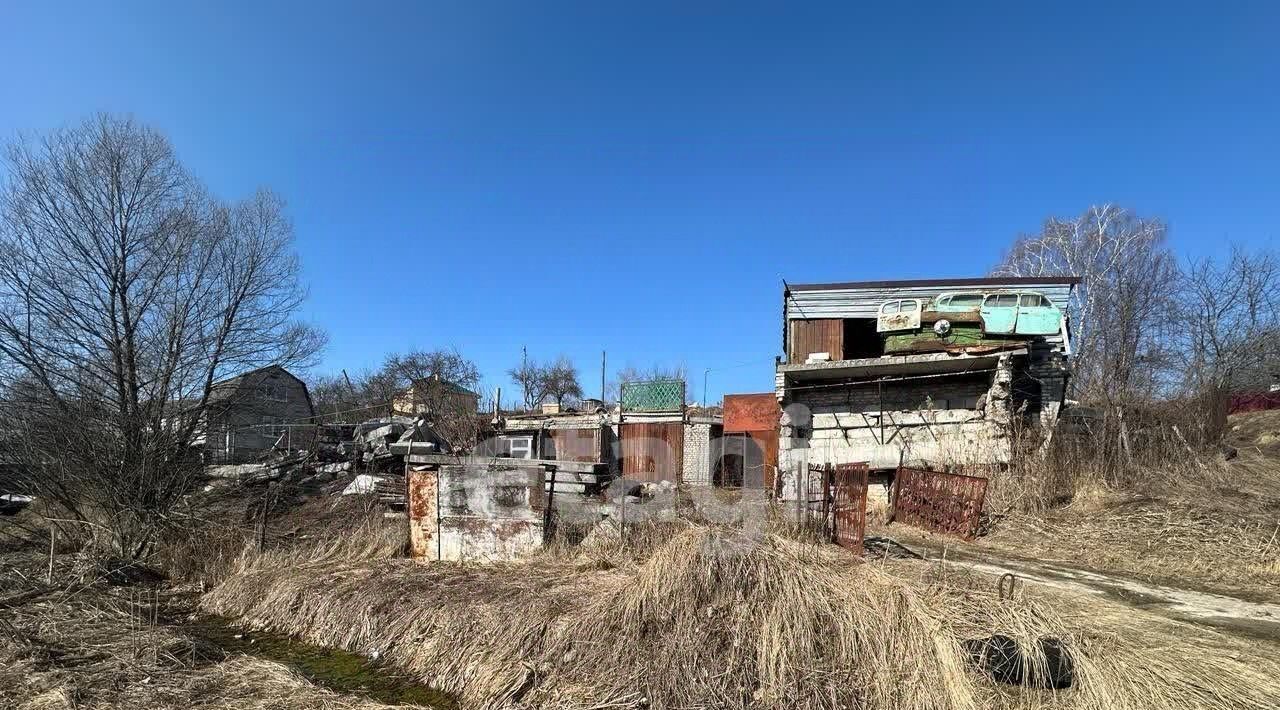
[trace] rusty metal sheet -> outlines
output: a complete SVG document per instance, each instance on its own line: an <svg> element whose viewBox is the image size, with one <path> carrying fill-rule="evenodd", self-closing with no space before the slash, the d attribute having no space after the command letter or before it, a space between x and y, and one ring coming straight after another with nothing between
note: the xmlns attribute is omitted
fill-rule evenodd
<svg viewBox="0 0 1280 710"><path fill-rule="evenodd" d="M980 522L988 483L986 478L955 473L938 472L903 467L898 469L894 479L893 519L906 524L971 540L976 537Z"/></svg>
<svg viewBox="0 0 1280 710"><path fill-rule="evenodd" d="M868 464L864 462L839 464L835 466L832 478L832 507L833 541L860 556L863 552L866 522L866 506L868 479Z"/></svg>
<svg viewBox="0 0 1280 710"><path fill-rule="evenodd" d="M552 448L552 455L555 460L586 462L593 463L603 461L603 440L600 427L587 429L550 429L546 433Z"/></svg>
<svg viewBox="0 0 1280 710"><path fill-rule="evenodd" d="M780 409L776 394L772 392L754 394L726 394L723 399L723 424L725 433L741 433L773 430L777 431L779 427Z"/></svg>
<svg viewBox="0 0 1280 710"><path fill-rule="evenodd" d="M437 530L439 522L438 505L438 471L417 471L409 470L407 478L408 502L407 506L411 557L437 557Z"/></svg>
<svg viewBox="0 0 1280 710"><path fill-rule="evenodd" d="M619 430L622 458L621 470L624 477L632 481L649 482L669 481L677 484L682 480L684 427L682 422L622 423Z"/></svg>

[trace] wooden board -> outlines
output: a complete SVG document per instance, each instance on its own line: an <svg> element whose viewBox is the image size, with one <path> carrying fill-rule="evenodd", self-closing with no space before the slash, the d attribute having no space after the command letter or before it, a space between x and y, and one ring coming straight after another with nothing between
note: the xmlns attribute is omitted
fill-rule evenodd
<svg viewBox="0 0 1280 710"><path fill-rule="evenodd" d="M788 362L792 364L804 364L809 354L824 352L829 354L832 361L843 360L843 339L844 323L842 319L812 319L808 320L792 320L789 343Z"/></svg>

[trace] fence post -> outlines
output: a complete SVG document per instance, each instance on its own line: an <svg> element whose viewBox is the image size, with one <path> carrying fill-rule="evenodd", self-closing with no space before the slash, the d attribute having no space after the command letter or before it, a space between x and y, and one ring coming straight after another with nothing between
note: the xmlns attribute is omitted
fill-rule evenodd
<svg viewBox="0 0 1280 710"><path fill-rule="evenodd" d="M539 486L546 482L544 516L543 546L547 547L553 539L553 524L554 520L553 507L557 467L553 465L542 464L543 475L540 477Z"/></svg>

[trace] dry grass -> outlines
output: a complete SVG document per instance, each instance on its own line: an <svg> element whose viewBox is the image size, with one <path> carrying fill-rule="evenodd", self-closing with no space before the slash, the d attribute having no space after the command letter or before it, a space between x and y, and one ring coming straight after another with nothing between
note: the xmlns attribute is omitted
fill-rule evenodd
<svg viewBox="0 0 1280 710"><path fill-rule="evenodd" d="M93 550L59 547L50 576L47 529L38 515L27 512L0 520L0 707L36 710L171 708L225 708L375 710L392 707L360 696L336 693L311 683L282 664L254 657L228 657L216 646L185 634L182 626L155 624L149 600L184 597L180 590L142 585L112 586L110 582L128 581L129 571L156 576L146 568L120 567L121 561L98 558ZM323 560L385 558L403 549L404 520L385 520L379 507L348 499L317 499L281 510L271 518L265 541L271 558L285 560L294 555ZM230 496L205 508L185 526L186 534L165 541L148 563L161 567L180 580L211 583L248 559L258 559L256 521L244 513L256 498ZM179 619L185 610L169 610Z"/></svg>
<svg viewBox="0 0 1280 710"><path fill-rule="evenodd" d="M1233 416L1228 423L1228 443L1238 449L1238 455L1226 460L1216 448L1194 453L1175 436L1153 437L1133 458L1102 455L1103 447L1079 441L1044 452L1029 446L1010 471L997 475L990 488L987 509L994 519L990 534L978 544L1025 557L1052 560L1166 583L1261 599L1280 600L1280 528L1275 517L1280 510L1280 444L1270 445L1271 436L1280 442L1280 412L1260 412Z"/></svg>
<svg viewBox="0 0 1280 710"><path fill-rule="evenodd" d="M138 618L145 615L136 598L138 590L108 590L75 586L56 590L30 602L5 610L0 630L0 707L28 710L71 710L75 708L134 710L138 708L259 708L277 710L331 709L336 710L380 710L389 706L356 697L340 695L316 686L276 662L246 657L225 658L219 649L187 637L177 628L147 624Z"/></svg>
<svg viewBox="0 0 1280 710"><path fill-rule="evenodd" d="M1280 600L1280 526L1273 517L1244 516L1217 509L1180 502L1140 500L1103 503L1084 509L1072 507L1042 515L1013 514L1001 520L989 536L980 538L977 545L1039 560L1059 561L1161 583L1262 600Z"/></svg>
<svg viewBox="0 0 1280 710"><path fill-rule="evenodd" d="M774 534L755 535L687 524L641 560L597 546L586 556L550 555L521 563L475 566L395 560L376 562L310 562L286 569L270 559L246 560L241 571L203 599L205 609L317 643L367 653L375 653L437 687L457 694L467 706L707 707L904 709L1049 708L1109 709L1275 708L1280 702L1280 666L1217 637L1197 640L1168 630L1170 622L1103 604L1076 609L1026 598L1000 601L989 583L941 577L929 568L861 564L836 547L803 543ZM1063 692L998 686L970 668L962 643L995 632L1010 635L1029 651L1035 638L1048 635L1065 640L1077 665L1076 686Z"/></svg>

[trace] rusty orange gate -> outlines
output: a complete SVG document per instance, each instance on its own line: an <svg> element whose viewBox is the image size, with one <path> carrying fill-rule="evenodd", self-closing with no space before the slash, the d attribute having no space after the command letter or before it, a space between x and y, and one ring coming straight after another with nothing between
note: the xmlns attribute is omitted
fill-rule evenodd
<svg viewBox="0 0 1280 710"><path fill-rule="evenodd" d="M862 554L865 533L868 463L860 462L832 465L828 463L808 465L806 478L799 482L799 494L797 500L797 514L810 524L816 524L823 536L857 554Z"/></svg>
<svg viewBox="0 0 1280 710"><path fill-rule="evenodd" d="M833 538L836 543L860 555L863 553L866 521L866 502L868 482L868 463L846 463L836 465L832 479L832 508Z"/></svg>
<svg viewBox="0 0 1280 710"><path fill-rule="evenodd" d="M895 476L893 490L893 519L914 526L971 540L977 536L988 483L986 478L955 473L948 473L909 468L899 468Z"/></svg>

